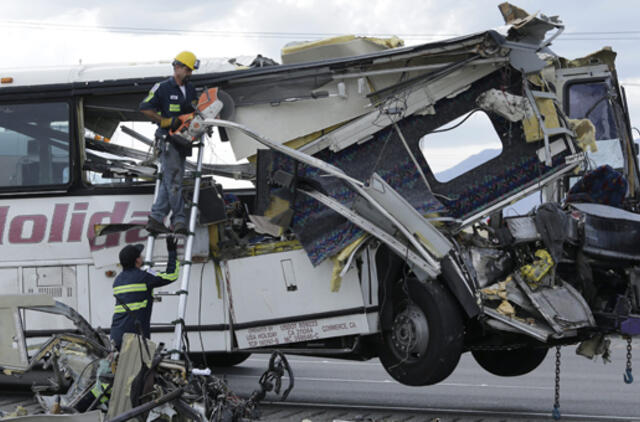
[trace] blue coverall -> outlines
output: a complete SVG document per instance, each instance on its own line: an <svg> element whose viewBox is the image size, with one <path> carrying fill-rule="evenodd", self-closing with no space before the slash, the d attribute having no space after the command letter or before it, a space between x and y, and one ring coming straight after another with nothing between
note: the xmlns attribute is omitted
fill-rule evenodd
<svg viewBox="0 0 640 422"><path fill-rule="evenodd" d="M182 184L185 162L185 156L181 155L174 145L168 141L160 143L161 152L160 156L163 174L157 198L153 205L150 216L155 220L162 223L167 214L172 211L171 223L175 226L177 222L185 225L184 201L182 197ZM185 96L173 76L166 80L156 84L152 87L147 96L140 104L140 110L153 110L159 113L162 118L174 117L194 111L197 101L195 88L188 82L184 84ZM168 133L168 129L158 128L156 132L156 139L163 139Z"/></svg>
<svg viewBox="0 0 640 422"><path fill-rule="evenodd" d="M177 256L177 251L169 251L169 257L165 273L155 273L150 270L144 271L135 267L124 269L116 278L113 284L113 293L116 298L116 304L112 320L110 336L114 341L117 348L120 349L124 333L138 333L136 326L136 320L140 322L143 334L146 338L150 338L150 325L153 301L152 292L154 288L166 285L178 279L179 265L176 260Z"/></svg>

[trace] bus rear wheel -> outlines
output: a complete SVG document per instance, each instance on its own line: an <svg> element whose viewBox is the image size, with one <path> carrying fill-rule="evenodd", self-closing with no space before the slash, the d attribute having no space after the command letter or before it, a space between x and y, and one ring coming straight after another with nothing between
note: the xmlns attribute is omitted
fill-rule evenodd
<svg viewBox="0 0 640 422"><path fill-rule="evenodd" d="M472 354L477 363L484 369L492 374L505 377L518 376L526 374L537 368L544 360L548 352L548 348L521 348L510 350L472 350Z"/></svg>
<svg viewBox="0 0 640 422"><path fill-rule="evenodd" d="M395 313L392 328L384 332L378 350L379 357L384 368L394 379L406 385L419 386L436 384L450 375L456 367L463 349L464 325L460 308L452 296L439 282L433 281L422 283L411 277L407 282L408 299L394 306Z"/></svg>

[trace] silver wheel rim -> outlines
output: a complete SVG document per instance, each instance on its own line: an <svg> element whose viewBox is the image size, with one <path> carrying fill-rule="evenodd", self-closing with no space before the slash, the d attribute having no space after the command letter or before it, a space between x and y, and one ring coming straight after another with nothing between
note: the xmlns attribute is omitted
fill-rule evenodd
<svg viewBox="0 0 640 422"><path fill-rule="evenodd" d="M429 330L426 317L420 308L414 305L409 305L407 308L395 317L391 333L391 341L394 351L398 358L408 362L420 360L426 353L429 341Z"/></svg>

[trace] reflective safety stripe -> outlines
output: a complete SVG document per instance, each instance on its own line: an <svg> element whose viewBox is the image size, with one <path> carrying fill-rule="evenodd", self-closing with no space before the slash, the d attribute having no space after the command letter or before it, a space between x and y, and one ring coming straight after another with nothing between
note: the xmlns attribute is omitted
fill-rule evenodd
<svg viewBox="0 0 640 422"><path fill-rule="evenodd" d="M100 403L105 403L109 400L108 395L110 394L111 390L110 388L107 389L108 385L107 383L103 383L100 385L95 385L91 390L91 392L95 398L99 397L104 391L104 393L100 399Z"/></svg>
<svg viewBox="0 0 640 422"><path fill-rule="evenodd" d="M154 95L160 84L158 83L156 83L151 89L149 92L148 96L142 101L144 102L149 102L154 96Z"/></svg>
<svg viewBox="0 0 640 422"><path fill-rule="evenodd" d="M114 295L133 292L142 292L147 291L147 285L144 283L139 283L137 284L129 284L117 286L113 288L113 293Z"/></svg>
<svg viewBox="0 0 640 422"><path fill-rule="evenodd" d="M144 301L138 302L127 303L126 305L129 309L130 311L134 311L146 308L147 304L147 300L145 299ZM114 309L114 313L122 313L127 312L127 309L123 306L125 305L116 305Z"/></svg>
<svg viewBox="0 0 640 422"><path fill-rule="evenodd" d="M169 111L172 112L180 112L180 104L169 104Z"/></svg>
<svg viewBox="0 0 640 422"><path fill-rule="evenodd" d="M179 262L176 262L176 267L173 273L158 273L157 276L165 280L176 281L179 275L179 266L180 266Z"/></svg>

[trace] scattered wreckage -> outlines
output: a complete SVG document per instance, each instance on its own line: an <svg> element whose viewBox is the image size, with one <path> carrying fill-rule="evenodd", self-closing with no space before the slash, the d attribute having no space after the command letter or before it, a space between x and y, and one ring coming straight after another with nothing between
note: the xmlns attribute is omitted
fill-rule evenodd
<svg viewBox="0 0 640 422"><path fill-rule="evenodd" d="M38 295L0 296L1 336L13 340L1 344L0 353L2 357L4 374L19 376L35 368L50 370L53 376L31 387L40 408L32 414L70 415L65 421L95 421L160 420L180 416L180 420L209 421L231 421L254 420L260 417L259 403L272 390L284 400L294 387L293 373L285 356L277 351L272 354L267 371L260 377L259 388L246 399L237 398L223 380L211 374L211 369L196 369L186 354L186 360L171 359L163 344L156 344L140 335L126 333L120 351L116 350L108 337L102 331L93 329L84 318L74 310L48 296ZM23 314L25 310L64 316L74 323L76 330L51 336L29 356L23 330ZM0 415L0 419L12 420L16 417L26 416L19 411L14 414Z"/></svg>
<svg viewBox="0 0 640 422"><path fill-rule="evenodd" d="M550 347L582 343L580 350L590 356L607 352L605 335L640 335L640 227L637 146L633 143L625 96L617 80L613 52L607 48L582 59L566 60L548 48L564 27L558 17L533 16L507 3L500 5L507 27L413 47L398 46L397 42L352 37L288 47L283 50L283 64L227 72L194 74L193 81L200 89L215 85L228 94L227 119L205 119L203 125L217 127L222 141L229 142L237 159L248 158L249 164L204 167L202 173L254 181L255 190L224 191L213 184L200 207L200 224L205 226L216 273L206 282L217 287L213 305L187 320L186 335L215 334L220 341L202 350L228 352L226 364L238 364L250 354L280 349L291 353L361 359L378 356L388 373L401 383L418 386L439 383L453 372L462 353L469 351L483 368L499 376L525 375L542 363ZM456 129L473 113L485 114L500 141L501 153L444 182L436 176L424 148L432 134ZM77 101L82 128L109 138L121 122L141 120L135 104L157 78L63 85L61 89ZM154 173L146 154L124 147L85 138L84 170L127 179L129 187L151 188L143 179ZM542 203L524 215L506 215L503 210L518 200L539 195ZM99 225L99 235L111 236L128 225ZM147 138L127 128L126 133L150 144ZM631 364L628 360L625 377L631 381ZM22 92L20 99L33 98L34 93ZM208 311L207 324L199 322Z"/></svg>

